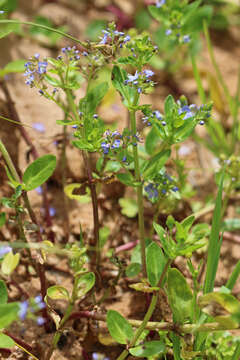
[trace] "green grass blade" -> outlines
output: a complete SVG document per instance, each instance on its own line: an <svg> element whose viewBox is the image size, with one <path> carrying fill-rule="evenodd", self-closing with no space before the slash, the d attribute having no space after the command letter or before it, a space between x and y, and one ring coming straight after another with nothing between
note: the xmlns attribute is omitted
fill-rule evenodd
<svg viewBox="0 0 240 360"><path fill-rule="evenodd" d="M239 260L232 273L226 284L226 287L232 291L235 284L240 274L240 260Z"/></svg>
<svg viewBox="0 0 240 360"><path fill-rule="evenodd" d="M238 341L236 347L235 351L233 355L232 360L239 360L240 356L240 341Z"/></svg>
<svg viewBox="0 0 240 360"><path fill-rule="evenodd" d="M214 211L211 231L209 241L208 252L207 263L207 267L204 285L203 293L205 294L209 292L213 291L216 274L219 260L220 256L221 242L222 244L221 238L219 241L220 229L221 225L222 201L222 195L223 185L224 171L221 179L217 196L216 203Z"/></svg>

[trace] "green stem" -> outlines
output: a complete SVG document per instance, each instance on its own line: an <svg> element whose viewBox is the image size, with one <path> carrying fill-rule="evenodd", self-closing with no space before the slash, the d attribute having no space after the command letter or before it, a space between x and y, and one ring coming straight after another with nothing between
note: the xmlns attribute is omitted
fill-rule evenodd
<svg viewBox="0 0 240 360"><path fill-rule="evenodd" d="M218 79L220 84L221 84L224 94L229 105L229 109L232 116L234 117L234 112L235 108L233 100L230 94L227 86L223 78L218 65L215 58L214 52L212 46L210 37L208 29L207 22L205 21L203 21L203 28L205 37L207 42L207 46L210 57Z"/></svg>
<svg viewBox="0 0 240 360"><path fill-rule="evenodd" d="M158 293L154 293L149 307L147 312L140 326L137 330L132 340L129 345L129 348L134 347L136 343L140 336L144 330L153 313L156 306L158 297ZM128 355L128 350L125 349L120 355L117 359L118 360L124 360Z"/></svg>
<svg viewBox="0 0 240 360"><path fill-rule="evenodd" d="M62 36L70 39L78 43L84 47L87 47L87 44L72 36L60 30L52 28L42 24L39 24L31 22L15 20L0 20L0 24L16 24L33 26L37 27L50 31L54 32Z"/></svg>
<svg viewBox="0 0 240 360"><path fill-rule="evenodd" d="M138 147L133 145L134 166L135 170L135 180L139 183L137 187L137 193L138 215L138 219L140 236L141 254L142 266L143 276L146 277L146 267L145 246L145 239L144 218L143 197L143 186L141 180L140 168L139 164L138 151ZM137 131L136 126L135 110L130 110L130 120L132 135L136 134Z"/></svg>
<svg viewBox="0 0 240 360"><path fill-rule="evenodd" d="M232 145L233 151L236 143L238 139L238 125L239 127L238 120L238 113L240 97L240 68L239 66L238 75L237 88L235 98L234 114L233 121L232 139Z"/></svg>
<svg viewBox="0 0 240 360"><path fill-rule="evenodd" d="M21 180L10 157L8 152L1 140L0 141L0 152L1 152L6 163L15 181L21 183Z"/></svg>
<svg viewBox="0 0 240 360"><path fill-rule="evenodd" d="M202 103L206 103L206 96L202 83L199 71L197 65L195 56L191 53L191 59L193 72L196 83L197 83L198 93Z"/></svg>

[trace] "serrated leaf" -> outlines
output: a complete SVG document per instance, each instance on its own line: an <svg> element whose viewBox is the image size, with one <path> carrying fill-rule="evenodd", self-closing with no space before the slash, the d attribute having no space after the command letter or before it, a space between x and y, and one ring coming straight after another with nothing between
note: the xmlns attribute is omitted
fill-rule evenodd
<svg viewBox="0 0 240 360"><path fill-rule="evenodd" d="M0 280L0 304L4 304L7 303L8 299L8 294L6 285L4 281L2 280Z"/></svg>
<svg viewBox="0 0 240 360"><path fill-rule="evenodd" d="M56 285L49 287L47 290L47 296L53 300L65 300L69 301L70 298L68 290L62 286L58 285Z"/></svg>
<svg viewBox="0 0 240 360"><path fill-rule="evenodd" d="M156 243L153 242L147 247L146 252L146 261L147 273L148 279L152 287L153 286L157 286L166 263L166 259L161 249Z"/></svg>
<svg viewBox="0 0 240 360"><path fill-rule="evenodd" d="M1 271L2 271L4 275L9 276L14 270L17 266L19 262L20 256L20 254L18 253L14 255L11 250L4 258L1 265Z"/></svg>
<svg viewBox="0 0 240 360"><path fill-rule="evenodd" d="M107 326L111 336L119 343L121 344L125 344L129 343L132 339L134 335L134 333L132 327L128 321L120 314L116 311L112 310L109 310L107 314Z"/></svg>
<svg viewBox="0 0 240 360"><path fill-rule="evenodd" d="M15 342L12 339L12 338L5 334L1 332L0 333L0 348L11 348L15 346Z"/></svg>
<svg viewBox="0 0 240 360"><path fill-rule="evenodd" d="M56 157L53 155L45 155L41 157L40 157L28 166L23 175L23 180L26 192L34 189L43 184L53 173L56 167Z"/></svg>
<svg viewBox="0 0 240 360"><path fill-rule="evenodd" d="M150 341L143 343L143 344L130 349L129 351L131 355L138 357L145 357L157 355L162 354L166 351L165 344L164 345L163 341Z"/></svg>
<svg viewBox="0 0 240 360"><path fill-rule="evenodd" d="M88 272L90 273L87 273L78 277L77 281L76 290L76 295L78 299L84 296L87 292L91 290L95 283L95 274L92 272Z"/></svg>

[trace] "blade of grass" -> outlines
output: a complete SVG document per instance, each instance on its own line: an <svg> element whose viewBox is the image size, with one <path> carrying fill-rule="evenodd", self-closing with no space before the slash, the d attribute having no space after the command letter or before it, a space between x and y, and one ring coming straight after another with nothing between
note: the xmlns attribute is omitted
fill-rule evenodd
<svg viewBox="0 0 240 360"><path fill-rule="evenodd" d="M238 341L236 347L235 351L233 355L232 360L239 360L240 356L240 341Z"/></svg>
<svg viewBox="0 0 240 360"><path fill-rule="evenodd" d="M232 291L235 284L240 274L240 260L239 260L232 273L226 284L226 287Z"/></svg>
<svg viewBox="0 0 240 360"><path fill-rule="evenodd" d="M206 273L203 292L205 294L209 292L213 291L216 274L219 260L220 256L220 252L222 241L222 236L220 240L219 239L220 229L221 225L222 203L222 193L223 187L224 171L221 179L217 196L216 201L215 210L214 208L213 218L210 236L209 241L208 251L207 264Z"/></svg>

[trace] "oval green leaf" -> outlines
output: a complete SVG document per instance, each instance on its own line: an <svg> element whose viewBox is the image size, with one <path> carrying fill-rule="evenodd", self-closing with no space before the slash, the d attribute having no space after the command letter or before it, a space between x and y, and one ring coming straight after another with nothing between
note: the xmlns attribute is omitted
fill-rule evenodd
<svg viewBox="0 0 240 360"><path fill-rule="evenodd" d="M70 297L69 294L68 290L62 286L56 285L52 286L47 289L47 296L54 300L66 300L68 301Z"/></svg>
<svg viewBox="0 0 240 360"><path fill-rule="evenodd" d="M12 322L18 319L18 314L20 309L19 304L20 303L14 302L13 303L3 304L0 305L0 329L3 329L10 325Z"/></svg>
<svg viewBox="0 0 240 360"><path fill-rule="evenodd" d="M129 343L132 339L134 335L134 333L131 324L120 314L116 311L112 310L109 310L107 314L107 326L110 334L114 340L121 344L125 344Z"/></svg>
<svg viewBox="0 0 240 360"><path fill-rule="evenodd" d="M163 354L165 351L165 344L161 341L151 341L143 344L130 349L129 351L131 355L138 357L142 357L153 356L159 354Z"/></svg>
<svg viewBox="0 0 240 360"><path fill-rule="evenodd" d="M11 337L8 336L3 333L0 332L0 348L11 348L15 346L15 342L13 341Z"/></svg>
<svg viewBox="0 0 240 360"><path fill-rule="evenodd" d="M89 291L91 290L95 283L95 274L92 272L88 272L90 273L87 273L78 277L76 285L76 292L77 298L81 298L83 296Z"/></svg>
<svg viewBox="0 0 240 360"><path fill-rule="evenodd" d="M19 262L20 256L20 254L18 253L14 255L11 250L4 258L1 265L1 270L5 276L6 274L7 276L11 274L17 266Z"/></svg>
<svg viewBox="0 0 240 360"><path fill-rule="evenodd" d="M25 186L25 190L29 191L34 189L41 185L51 176L54 171L56 167L56 158L54 155L48 154L50 155L45 155L39 158L29 165L25 171L23 175L23 181Z"/></svg>
<svg viewBox="0 0 240 360"><path fill-rule="evenodd" d="M166 259L160 247L154 242L153 242L147 247L146 252L146 260L147 274L149 282L152 287L157 286L166 263Z"/></svg>

